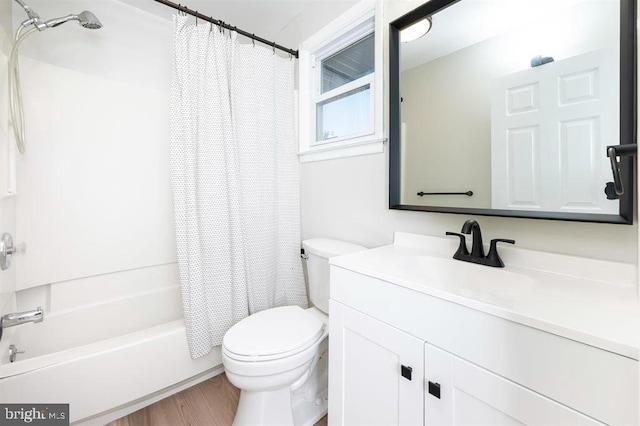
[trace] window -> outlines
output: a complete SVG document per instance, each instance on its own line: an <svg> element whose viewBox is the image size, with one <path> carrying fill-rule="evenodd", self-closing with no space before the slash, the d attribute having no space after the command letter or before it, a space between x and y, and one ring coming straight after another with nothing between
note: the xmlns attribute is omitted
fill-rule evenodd
<svg viewBox="0 0 640 426"><path fill-rule="evenodd" d="M332 158L382 152L381 55L382 50L380 28L376 31L375 2L361 2L303 44L300 49L299 99L300 123L300 161L314 161Z"/></svg>
<svg viewBox="0 0 640 426"><path fill-rule="evenodd" d="M371 96L370 83L366 85L335 96L327 100L316 103L316 139L314 144L330 141L335 138L342 138L371 133L371 104L370 100Z"/></svg>

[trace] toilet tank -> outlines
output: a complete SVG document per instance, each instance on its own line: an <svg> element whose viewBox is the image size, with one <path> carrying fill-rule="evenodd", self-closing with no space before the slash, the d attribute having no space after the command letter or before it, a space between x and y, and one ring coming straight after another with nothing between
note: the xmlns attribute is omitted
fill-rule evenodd
<svg viewBox="0 0 640 426"><path fill-rule="evenodd" d="M338 240L323 238L314 238L303 241L302 245L307 257L307 268L310 300L315 307L328 314L329 296L329 264L328 259L335 256L339 256L361 251L366 249L365 247L358 245Z"/></svg>

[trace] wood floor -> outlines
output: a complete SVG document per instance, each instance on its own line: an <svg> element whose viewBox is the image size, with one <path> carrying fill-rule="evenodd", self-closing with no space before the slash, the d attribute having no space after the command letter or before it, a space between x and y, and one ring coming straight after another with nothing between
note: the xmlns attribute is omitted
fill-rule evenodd
<svg viewBox="0 0 640 426"><path fill-rule="evenodd" d="M108 426L231 426L238 403L240 391L229 382L224 373L155 403L109 424ZM327 426L327 420L326 416L314 426Z"/></svg>

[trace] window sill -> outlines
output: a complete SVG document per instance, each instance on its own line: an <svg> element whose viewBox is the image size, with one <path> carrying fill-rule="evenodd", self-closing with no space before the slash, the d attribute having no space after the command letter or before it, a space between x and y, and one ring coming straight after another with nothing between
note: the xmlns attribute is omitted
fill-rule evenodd
<svg viewBox="0 0 640 426"><path fill-rule="evenodd" d="M302 151L298 153L300 163L328 160L333 159L350 157L380 153L384 152L384 143L387 138L372 138L356 142L335 144L337 145L327 145L319 146Z"/></svg>

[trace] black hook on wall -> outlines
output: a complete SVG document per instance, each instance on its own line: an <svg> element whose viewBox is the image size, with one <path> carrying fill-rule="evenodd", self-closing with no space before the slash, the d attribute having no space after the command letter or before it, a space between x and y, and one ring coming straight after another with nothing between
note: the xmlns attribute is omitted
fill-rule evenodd
<svg viewBox="0 0 640 426"><path fill-rule="evenodd" d="M624 188L620 173L620 162L618 162L617 157L636 156L637 154L637 144L625 144L623 145L607 146L607 156L609 157L614 181L612 182L607 182L604 192L607 196L607 199L611 200L618 199L620 195L624 195Z"/></svg>

